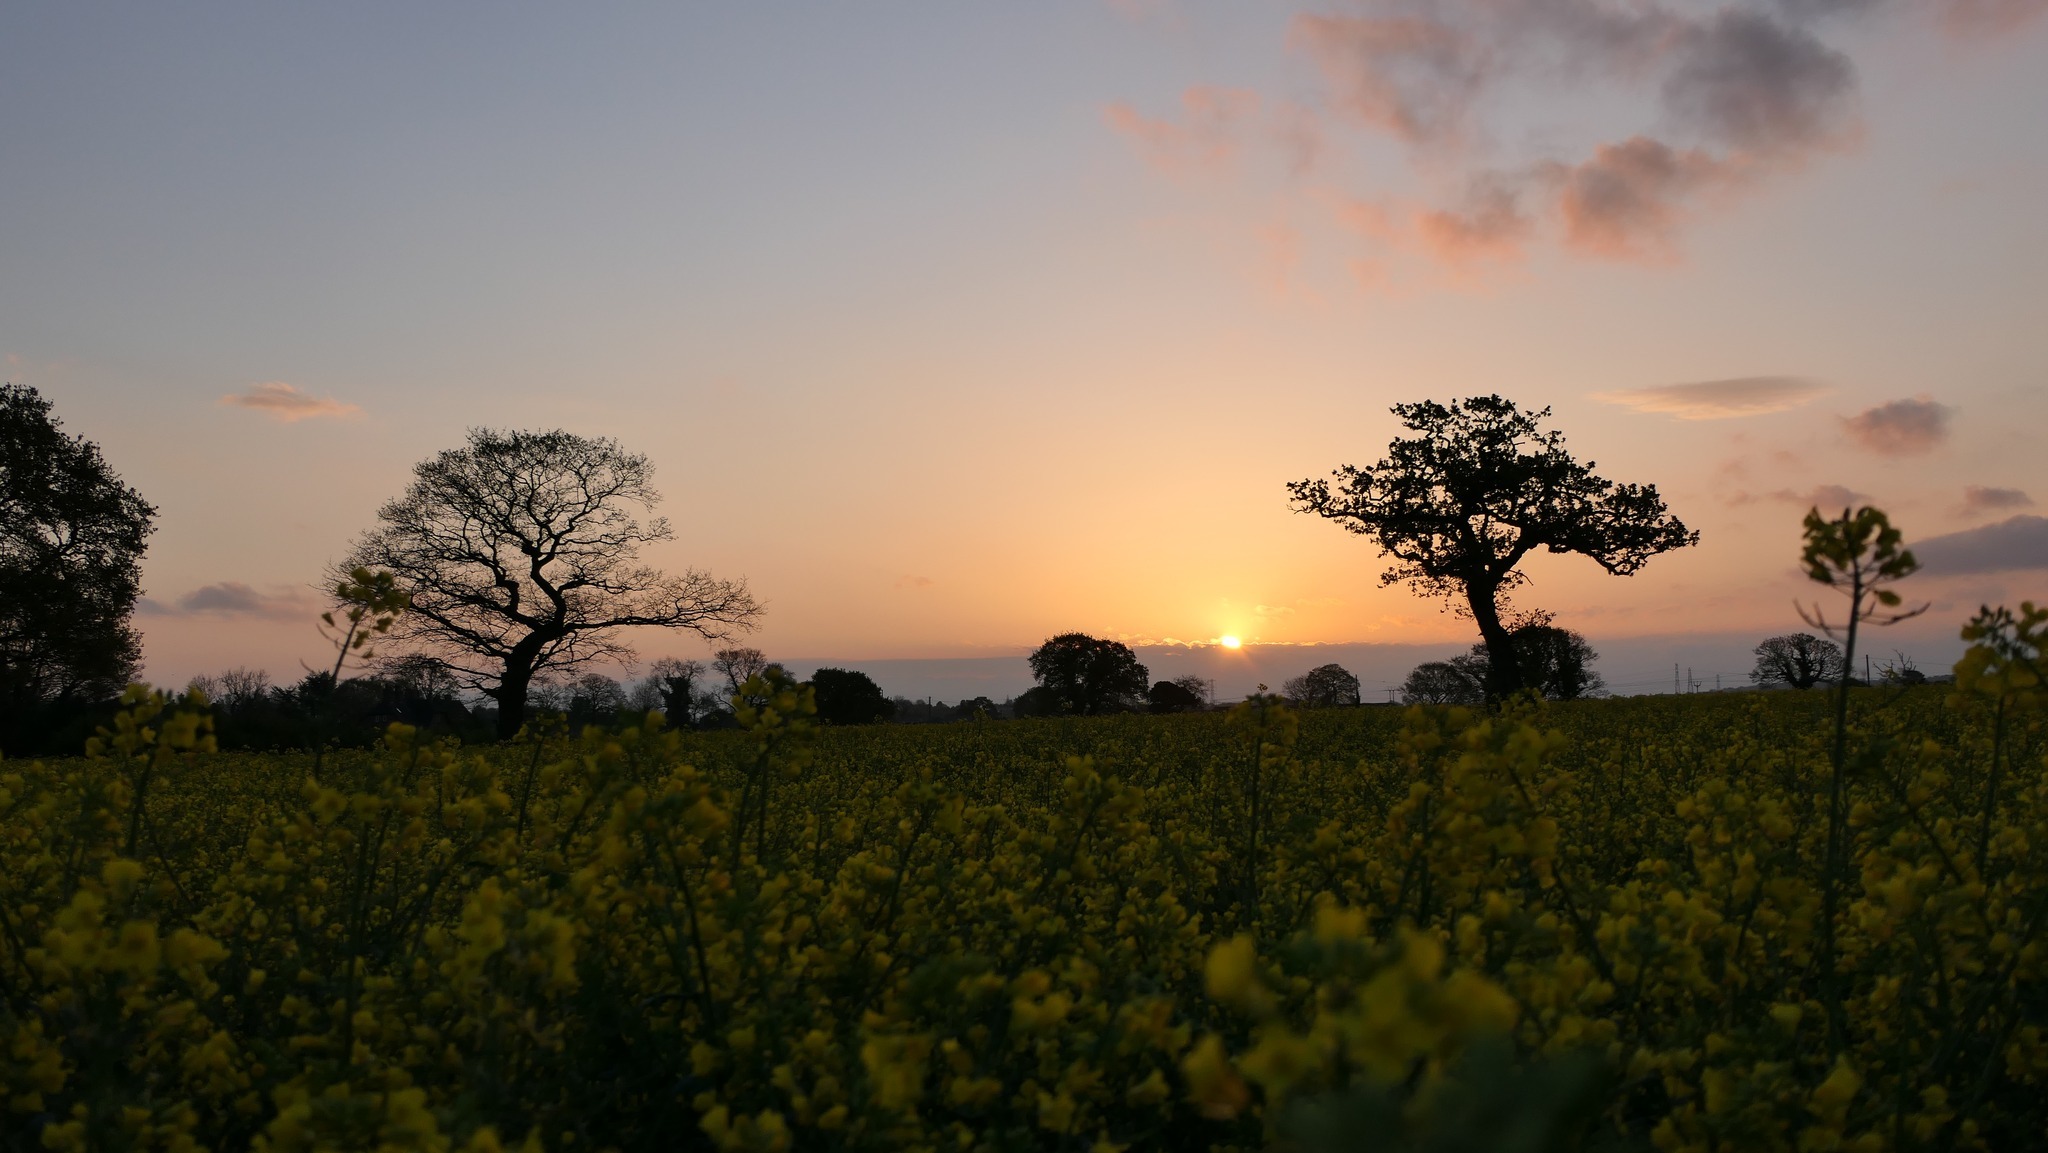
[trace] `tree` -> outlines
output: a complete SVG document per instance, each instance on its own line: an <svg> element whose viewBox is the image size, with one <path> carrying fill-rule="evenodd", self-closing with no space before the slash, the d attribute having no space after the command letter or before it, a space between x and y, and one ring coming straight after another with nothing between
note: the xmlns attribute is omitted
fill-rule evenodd
<svg viewBox="0 0 2048 1153"><path fill-rule="evenodd" d="M1205 698L1177 680L1173 681L1160 681L1153 684L1147 694L1150 713L1157 714L1170 714L1202 711L1206 706Z"/></svg>
<svg viewBox="0 0 2048 1153"><path fill-rule="evenodd" d="M567 709L572 729L591 724L609 724L627 704L627 696L622 687L612 678L594 672L581 675L570 687L570 697Z"/></svg>
<svg viewBox="0 0 2048 1153"><path fill-rule="evenodd" d="M0 384L0 713L18 721L48 703L96 701L115 695L137 675L141 639L129 622L140 593L140 563L156 510L109 468L96 446L81 437L65 435L48 402L32 387Z"/></svg>
<svg viewBox="0 0 2048 1153"><path fill-rule="evenodd" d="M762 650L743 647L731 647L714 651L712 668L726 679L730 696L737 696L745 683L764 672L769 664Z"/></svg>
<svg viewBox="0 0 2048 1153"><path fill-rule="evenodd" d="M958 702L954 709L956 719L966 721L986 718L993 719L1002 716L1002 707L984 694L971 698L965 698Z"/></svg>
<svg viewBox="0 0 2048 1153"><path fill-rule="evenodd" d="M1575 631L1551 624L1549 614L1543 613L1512 630L1513 645L1526 687L1534 689L1548 700L1573 700L1602 695L1607 691L1604 680L1592 667L1598 656L1584 636ZM1475 656L1485 653L1484 647L1475 647Z"/></svg>
<svg viewBox="0 0 2048 1153"><path fill-rule="evenodd" d="M1825 681L1832 681L1842 674L1843 656L1841 648L1830 640L1808 633L1795 633L1768 638L1755 647L1756 664L1750 675L1752 682L1761 686L1785 685L1795 689L1805 690Z"/></svg>
<svg viewBox="0 0 2048 1153"><path fill-rule="evenodd" d="M896 709L878 684L863 672L833 668L819 668L809 682L813 688L817 719L824 723L840 725L872 724L887 719Z"/></svg>
<svg viewBox="0 0 2048 1153"><path fill-rule="evenodd" d="M1078 632L1051 637L1030 656L1029 663L1034 676L1058 703L1062 714L1095 715L1132 709L1145 699L1149 678L1148 670L1128 647L1119 642L1094 638Z"/></svg>
<svg viewBox="0 0 2048 1153"><path fill-rule="evenodd" d="M1488 695L1500 699L1526 684L1502 612L1502 597L1527 581L1517 566L1534 550L1587 555L1613 575L1633 575L1654 555L1697 543L1699 536L1669 514L1655 487L1613 483L1592 473L1597 462L1577 463L1565 449L1563 434L1540 428L1550 409L1527 413L1500 396L1483 396L1444 405L1428 401L1393 406L1392 411L1416 437L1391 441L1386 458L1367 469L1341 465L1330 480L1312 479L1288 483L1294 509L1337 521L1348 531L1373 537L1392 562L1381 576L1382 586L1407 581L1416 592L1445 597L1473 617L1489 654Z"/></svg>
<svg viewBox="0 0 2048 1153"><path fill-rule="evenodd" d="M1606 689L1604 681L1592 667L1599 655L1580 633L1553 625L1551 613L1539 611L1521 616L1510 625L1510 636L1525 688L1549 700L1570 700L1602 695ZM1486 644L1475 644L1469 653L1447 661L1483 689L1489 679L1491 655Z"/></svg>
<svg viewBox="0 0 2048 1153"><path fill-rule="evenodd" d="M1357 677L1337 663L1329 663L1317 667L1298 677L1283 683L1283 694L1306 707L1318 708L1356 706L1360 703L1360 684Z"/></svg>
<svg viewBox="0 0 2048 1153"><path fill-rule="evenodd" d="M1213 680L1194 674L1188 674L1173 679L1172 683L1181 687L1198 698L1203 709L1213 706L1215 685Z"/></svg>
<svg viewBox="0 0 2048 1153"><path fill-rule="evenodd" d="M343 566L390 570L411 594L411 608L393 628L393 638L436 657L464 684L497 700L499 737L508 738L519 731L536 676L566 676L594 662L625 662L634 655L620 633L634 627L687 629L715 641L752 627L761 610L741 581L718 580L698 569L671 576L638 561L642 545L674 539L666 519L637 520L633 511L650 512L658 499L647 457L627 452L609 438L591 439L564 432L509 432L473 429L466 445L420 463L407 493L378 510L380 527L360 538Z"/></svg>
<svg viewBox="0 0 2048 1153"><path fill-rule="evenodd" d="M698 709L698 700L706 671L705 663L693 659L661 658L652 664L649 677L643 682L641 698L636 700L636 707L657 708L663 711L671 727L688 728L693 726Z"/></svg>
<svg viewBox="0 0 2048 1153"><path fill-rule="evenodd" d="M1484 700L1483 682L1467 668L1455 661L1424 662L1411 671L1403 685L1403 700L1409 704L1476 705Z"/></svg>
<svg viewBox="0 0 2048 1153"><path fill-rule="evenodd" d="M1054 691L1044 685L1040 685L1027 690L1013 699L1010 704L1011 715L1016 718L1059 716L1063 707L1062 701Z"/></svg>

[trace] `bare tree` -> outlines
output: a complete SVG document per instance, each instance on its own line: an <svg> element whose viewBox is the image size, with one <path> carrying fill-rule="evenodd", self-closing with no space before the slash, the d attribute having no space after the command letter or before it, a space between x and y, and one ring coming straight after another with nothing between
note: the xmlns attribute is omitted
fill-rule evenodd
<svg viewBox="0 0 2048 1153"><path fill-rule="evenodd" d="M651 665L650 674L636 687L631 703L635 709L643 712L658 709L664 712L671 727L690 728L694 723L700 686L707 671L704 662L669 657L659 659Z"/></svg>
<svg viewBox="0 0 2048 1153"><path fill-rule="evenodd" d="M737 696L746 682L764 671L769 663L762 651L748 647L730 647L714 651L712 665L715 671L726 678L730 691L730 695Z"/></svg>
<svg viewBox="0 0 2048 1153"><path fill-rule="evenodd" d="M1203 708L1213 707L1215 694L1215 683L1213 679L1202 677L1196 674L1189 674L1176 678L1171 681L1202 701Z"/></svg>
<svg viewBox="0 0 2048 1153"><path fill-rule="evenodd" d="M1288 484L1294 509L1337 521L1350 532L1372 536L1392 562L1380 577L1382 585L1406 582L1422 593L1443 596L1473 617L1489 654L1487 694L1506 697L1526 685L1501 598L1527 581L1518 565L1533 551L1582 554L1613 575L1631 576L1655 555L1697 543L1698 535L1669 513L1655 487L1615 483L1593 473L1595 462L1579 463L1565 450L1563 433L1540 427L1550 409L1524 413L1509 399L1484 395L1444 405L1433 402L1394 405L1392 411L1417 437L1392 441L1386 458L1367 468L1341 466L1329 480L1309 479Z"/></svg>
<svg viewBox="0 0 2048 1153"><path fill-rule="evenodd" d="M609 438L590 439L565 432L505 432L477 429L465 445L420 463L407 493L378 510L379 527L361 538L341 566L389 570L411 595L411 608L393 627L393 639L437 659L462 683L497 700L499 737L515 736L524 720L530 687L543 673L562 678L593 662L624 663L634 656L620 632L631 627L683 628L717 641L752 627L761 610L741 580L719 580L698 569L672 576L638 561L642 545L674 539L666 519L637 520L658 501L647 457L627 452Z"/></svg>

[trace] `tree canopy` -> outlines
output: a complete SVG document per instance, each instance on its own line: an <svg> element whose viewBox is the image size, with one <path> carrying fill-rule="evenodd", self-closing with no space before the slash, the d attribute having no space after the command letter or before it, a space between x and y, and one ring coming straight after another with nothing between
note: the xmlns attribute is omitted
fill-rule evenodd
<svg viewBox="0 0 2048 1153"><path fill-rule="evenodd" d="M1459 705L1477 705L1485 698L1482 680L1458 660L1426 662L1415 667L1404 681L1402 695L1404 702L1411 704Z"/></svg>
<svg viewBox="0 0 2048 1153"><path fill-rule="evenodd" d="M1808 633L1796 633L1770 637L1759 643L1753 651L1757 659L1750 675L1752 682L1760 686L1772 687L1781 685L1802 690L1840 678L1843 670L1843 651L1831 640Z"/></svg>
<svg viewBox="0 0 2048 1153"><path fill-rule="evenodd" d="M94 444L63 432L50 403L32 387L0 384L0 711L20 720L36 707L53 702L98 700L117 694L137 674L141 639L130 623L140 592L140 562L157 511L111 470Z"/></svg>
<svg viewBox="0 0 2048 1153"><path fill-rule="evenodd" d="M1298 677L1286 681L1283 685L1283 694L1306 707L1319 708L1354 706L1360 703L1360 684L1357 677L1337 663L1329 663L1317 667Z"/></svg>
<svg viewBox="0 0 2048 1153"><path fill-rule="evenodd" d="M1160 681L1153 684L1147 694L1149 712L1157 714L1170 714L1202 711L1206 706L1205 698L1188 686L1177 681Z"/></svg>
<svg viewBox="0 0 2048 1153"><path fill-rule="evenodd" d="M1698 535L1670 514L1654 486L1615 483L1593 473L1596 462L1579 463L1565 450L1563 433L1541 427L1551 410L1524 412L1511 400L1482 395L1446 405L1431 401L1394 405L1392 411L1415 436L1391 441L1386 458L1367 468L1342 465L1330 477L1288 483L1294 509L1336 521L1350 532L1372 536L1391 562L1380 578L1383 585L1407 582L1420 593L1445 597L1473 617L1489 653L1487 694L1502 698L1526 685L1503 615L1502 598L1527 581L1518 566L1534 550L1585 555L1616 576L1633 575L1654 555L1697 543Z"/></svg>
<svg viewBox="0 0 2048 1153"><path fill-rule="evenodd" d="M1034 676L1064 714L1092 715L1136 709L1145 701L1149 679L1148 670L1125 644L1073 632L1050 638L1028 658Z"/></svg>
<svg viewBox="0 0 2048 1153"><path fill-rule="evenodd" d="M529 689L538 674L565 677L595 663L629 662L634 654L620 634L633 627L682 628L716 640L752 627L761 610L740 580L719 580L698 569L670 575L640 562L641 547L674 538L666 519L639 520L658 500L648 459L607 438L587 438L561 431L533 432L477 429L463 448L448 450L418 465L407 493L378 510L379 527L362 537L342 566L389 570L411 595L411 607L393 631L393 638L439 659L461 682L497 699L500 737L515 735L524 719Z"/></svg>
<svg viewBox="0 0 2048 1153"><path fill-rule="evenodd" d="M820 668L811 676L818 721L838 725L872 724L887 719L896 708L875 681L863 672L833 668Z"/></svg>

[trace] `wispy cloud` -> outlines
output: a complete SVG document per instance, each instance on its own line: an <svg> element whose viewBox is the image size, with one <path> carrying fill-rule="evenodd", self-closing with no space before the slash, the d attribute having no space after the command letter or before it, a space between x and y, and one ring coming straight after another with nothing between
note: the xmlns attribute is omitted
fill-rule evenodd
<svg viewBox="0 0 2048 1153"><path fill-rule="evenodd" d="M1842 420L1843 429L1853 443L1879 455L1896 457L1927 452L1946 440L1951 409L1924 396L1914 399L1891 401Z"/></svg>
<svg viewBox="0 0 2048 1153"><path fill-rule="evenodd" d="M1970 485L1964 489L1961 512L1966 516L1977 516L1992 512L1999 512L2032 507L2036 504L2025 491L2011 488Z"/></svg>
<svg viewBox="0 0 2048 1153"><path fill-rule="evenodd" d="M1261 110L1260 95L1248 90L1198 85L1182 93L1181 120L1147 117L1125 103L1112 103L1103 112L1110 127L1133 142L1151 167L1169 176L1183 177L1217 171L1227 166L1236 154L1245 129L1251 126Z"/></svg>
<svg viewBox="0 0 2048 1153"><path fill-rule="evenodd" d="M1640 412L1663 414L1683 420L1716 420L1781 412L1803 405L1828 391L1827 386L1812 380L1787 376L1761 376L1644 387L1593 394L1593 399L1630 408Z"/></svg>
<svg viewBox="0 0 2048 1153"><path fill-rule="evenodd" d="M1928 575L1959 575L2048 569L2048 517L2019 515L1994 524L1935 537L1912 544L1912 551Z"/></svg>
<svg viewBox="0 0 2048 1153"><path fill-rule="evenodd" d="M361 412L359 406L309 394L286 382L266 382L254 385L243 393L223 395L218 402L222 405L252 409L262 412L279 421L288 422L317 418L350 416Z"/></svg>
<svg viewBox="0 0 2048 1153"><path fill-rule="evenodd" d="M1727 499L1727 504L1739 506L1769 501L1800 507L1817 508L1825 512L1854 506L1869 501L1869 495L1838 484L1822 484L1809 489L1796 490L1787 488L1759 494L1739 490Z"/></svg>
<svg viewBox="0 0 2048 1153"><path fill-rule="evenodd" d="M935 580L927 576L911 574L904 574L899 576L895 583L895 587L899 589L924 589L932 587L936 584Z"/></svg>

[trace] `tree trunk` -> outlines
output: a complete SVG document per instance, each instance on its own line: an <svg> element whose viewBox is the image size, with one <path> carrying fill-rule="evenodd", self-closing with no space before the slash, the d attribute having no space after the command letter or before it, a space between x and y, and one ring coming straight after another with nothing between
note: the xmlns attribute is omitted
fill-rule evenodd
<svg viewBox="0 0 2048 1153"><path fill-rule="evenodd" d="M1489 701L1503 700L1517 692L1524 686L1523 678L1511 635L1500 619L1492 588L1468 584L1467 589L1469 605L1488 652L1488 672L1485 690Z"/></svg>
<svg viewBox="0 0 2048 1153"><path fill-rule="evenodd" d="M509 741L516 737L524 721L531 672L521 671L515 672L509 668L492 694L498 703L497 738L501 741Z"/></svg>

